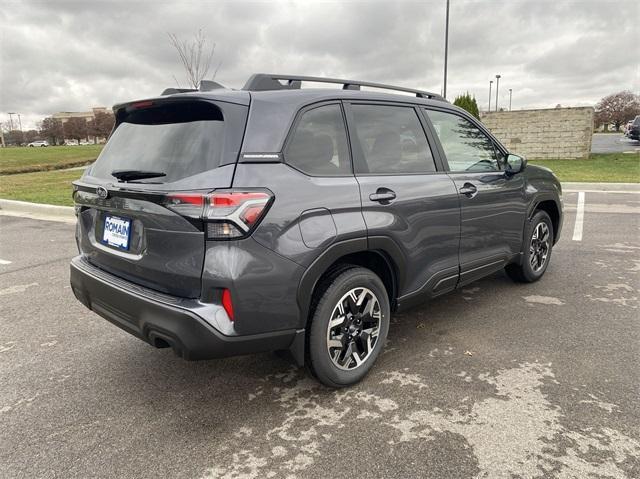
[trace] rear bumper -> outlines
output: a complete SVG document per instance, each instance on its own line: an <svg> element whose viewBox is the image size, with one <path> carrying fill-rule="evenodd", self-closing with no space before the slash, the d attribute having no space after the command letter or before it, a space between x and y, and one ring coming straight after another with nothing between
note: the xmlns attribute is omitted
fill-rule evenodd
<svg viewBox="0 0 640 479"><path fill-rule="evenodd" d="M301 331L287 330L251 335L231 336L223 334L206 321L199 313L216 314L218 310L223 311L220 306L209 304L205 305L197 301L173 297L144 288L111 275L92 265L79 255L70 262L70 277L71 287L77 299L88 308L122 329L156 347L172 347L176 354L188 360L209 359L267 351L288 349Z"/></svg>

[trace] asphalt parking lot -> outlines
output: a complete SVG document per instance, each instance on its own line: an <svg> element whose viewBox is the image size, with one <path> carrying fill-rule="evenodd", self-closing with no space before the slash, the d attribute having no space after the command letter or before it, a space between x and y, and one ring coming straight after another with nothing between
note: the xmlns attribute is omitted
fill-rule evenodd
<svg viewBox="0 0 640 479"><path fill-rule="evenodd" d="M632 140L619 133L610 133L604 134L594 133L592 139L592 144L591 153L610 153L629 152L640 151L640 141Z"/></svg>
<svg viewBox="0 0 640 479"><path fill-rule="evenodd" d="M338 391L323 388L284 360L271 354L204 362L185 362L166 350L156 350L125 333L90 312L74 299L68 284L68 260L76 253L72 225L0 215L0 477L105 478L183 477L187 478L352 477L391 478L532 478L640 477L640 193L600 192L587 186L565 192L565 226L545 278L533 285L516 285L500 273L393 319L388 343L373 372L358 386ZM583 228L575 227L579 190L585 203Z"/></svg>

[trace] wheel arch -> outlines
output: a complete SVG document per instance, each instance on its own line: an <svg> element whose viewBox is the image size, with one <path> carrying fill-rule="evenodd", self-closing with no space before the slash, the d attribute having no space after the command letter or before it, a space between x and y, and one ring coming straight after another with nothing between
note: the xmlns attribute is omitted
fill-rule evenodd
<svg viewBox="0 0 640 479"><path fill-rule="evenodd" d="M529 214L528 219L530 221L536 211L545 211L551 219L553 228L554 238L554 245L558 242L561 225L561 209L555 198L549 197L543 197L536 200Z"/></svg>
<svg viewBox="0 0 640 479"><path fill-rule="evenodd" d="M338 274L348 265L362 266L371 270L379 276L387 290L390 302L393 308L400 289L400 284L402 276L402 266L397 257L397 251L390 251L386 241L369 241L365 238L349 240L333 244L310 265L303 275L298 288L297 299L300 311L300 327L305 327L311 310L313 296L324 279Z"/></svg>

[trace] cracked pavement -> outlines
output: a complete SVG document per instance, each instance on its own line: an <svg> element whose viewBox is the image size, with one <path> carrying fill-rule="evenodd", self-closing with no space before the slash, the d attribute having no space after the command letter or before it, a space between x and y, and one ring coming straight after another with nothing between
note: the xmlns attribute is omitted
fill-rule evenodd
<svg viewBox="0 0 640 479"><path fill-rule="evenodd" d="M370 375L356 387L335 391L320 386L299 369L272 353L204 362L185 362L166 350L156 350L91 313L74 299L68 284L68 260L76 253L73 225L0 216L0 260L0 290L0 477L84 478L88 477L265 478L369 477L374 478L640 478L640 310L640 194L586 192L583 241L572 241L577 193L565 193L565 225L545 278L533 285L516 285L499 273L392 319L388 343Z"/></svg>

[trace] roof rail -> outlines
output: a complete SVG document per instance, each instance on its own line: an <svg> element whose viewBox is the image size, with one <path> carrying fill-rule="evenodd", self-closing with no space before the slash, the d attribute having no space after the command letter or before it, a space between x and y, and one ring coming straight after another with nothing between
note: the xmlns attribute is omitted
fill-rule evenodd
<svg viewBox="0 0 640 479"><path fill-rule="evenodd" d="M446 101L441 95L431 92L390 85L385 84L332 78L277 74L270 74L258 73L251 76L242 88L243 90L256 91L301 89L301 82L311 82L341 84L343 89L348 90L360 90L362 86L411 93L420 98L426 98Z"/></svg>

